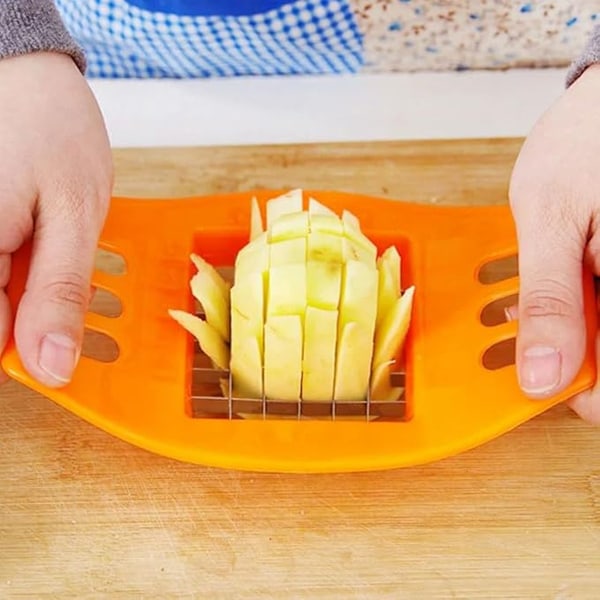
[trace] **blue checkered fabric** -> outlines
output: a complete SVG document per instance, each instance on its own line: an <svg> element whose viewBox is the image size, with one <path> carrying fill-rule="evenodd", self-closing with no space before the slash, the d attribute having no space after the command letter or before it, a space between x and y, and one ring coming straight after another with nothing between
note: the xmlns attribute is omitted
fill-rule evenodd
<svg viewBox="0 0 600 600"><path fill-rule="evenodd" d="M55 0L69 30L86 51L88 62L88 78L187 78L253 75L289 75L357 72L363 63L362 37L347 0L301 0L283 3L268 10L247 14L216 14L220 0L214 0L212 10L204 14L179 14L169 11L170 0L160 1L161 10L150 10L141 0Z"/></svg>

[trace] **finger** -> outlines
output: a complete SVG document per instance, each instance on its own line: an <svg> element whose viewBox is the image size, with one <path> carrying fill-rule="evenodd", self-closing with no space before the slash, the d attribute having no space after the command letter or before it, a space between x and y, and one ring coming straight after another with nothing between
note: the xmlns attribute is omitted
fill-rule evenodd
<svg viewBox="0 0 600 600"><path fill-rule="evenodd" d="M596 388L579 394L567 402L567 404L577 415L590 424L597 426L600 426L600 390Z"/></svg>
<svg viewBox="0 0 600 600"><path fill-rule="evenodd" d="M10 306L8 298L4 290L10 278L11 263L11 259L9 255L0 255L0 354L2 354L5 348L11 333L12 327L12 319ZM4 383L8 378L0 367L0 383Z"/></svg>
<svg viewBox="0 0 600 600"><path fill-rule="evenodd" d="M582 392L567 401L566 404L585 421L594 425L600 425L600 389L597 387ZM506 321L513 321L518 319L518 305L511 305L505 309ZM596 356L600 357L600 334L596 339Z"/></svg>
<svg viewBox="0 0 600 600"><path fill-rule="evenodd" d="M593 389L583 391L566 402L569 407L585 421L594 425L600 425L600 386L596 385ZM596 336L596 356L600 358L600 334Z"/></svg>
<svg viewBox="0 0 600 600"><path fill-rule="evenodd" d="M558 202L544 211L540 210L540 203L521 203L516 215L518 235L520 287L518 307L519 329L517 339L517 370L521 389L531 397L543 398L561 391L572 381L581 366L585 350L585 326L582 284L582 265L585 234L575 218L565 219Z"/></svg>
<svg viewBox="0 0 600 600"><path fill-rule="evenodd" d="M90 299L90 282L100 225L82 201L69 200L58 209L40 211L34 233L31 264L25 292L20 303L16 318L15 333L17 347L24 365L31 375L47 386L59 387L69 382L79 359L83 336L83 323ZM39 203L43 207L49 204Z"/></svg>
<svg viewBox="0 0 600 600"><path fill-rule="evenodd" d="M10 335L12 320L10 305L8 298L3 289L0 293L0 352L4 352L5 347ZM9 378L4 371L0 367L0 384L5 383Z"/></svg>

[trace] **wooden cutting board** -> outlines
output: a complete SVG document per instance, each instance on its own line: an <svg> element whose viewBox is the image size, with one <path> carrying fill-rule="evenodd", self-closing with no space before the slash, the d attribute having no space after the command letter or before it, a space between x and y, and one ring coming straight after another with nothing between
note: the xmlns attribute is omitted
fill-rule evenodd
<svg viewBox="0 0 600 600"><path fill-rule="evenodd" d="M584 424L565 407L556 408L495 441L460 456L422 467L388 472L317 476L270 475L222 471L174 462L136 449L86 424L45 399L12 383L0 389L0 598L263 598L350 599L457 598L598 599L600 592L600 431ZM168 196L207 194L256 188L304 187L339 190L436 203L505 203L510 171L521 140L468 140L435 142L220 148L127 149L115 151L117 195Z"/></svg>

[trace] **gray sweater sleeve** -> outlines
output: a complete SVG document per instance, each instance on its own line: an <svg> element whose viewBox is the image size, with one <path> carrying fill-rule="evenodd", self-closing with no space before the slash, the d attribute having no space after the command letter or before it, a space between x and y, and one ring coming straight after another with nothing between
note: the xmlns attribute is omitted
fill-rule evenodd
<svg viewBox="0 0 600 600"><path fill-rule="evenodd" d="M573 61L567 73L566 84L567 82L567 87L573 84L582 74L588 67L594 64L600 63L600 24L594 28L591 36L586 45L581 55Z"/></svg>
<svg viewBox="0 0 600 600"><path fill-rule="evenodd" d="M67 30L55 5L54 0L0 0L0 59L30 53L42 51L52 51L66 54L72 57L81 72L85 72L86 64L84 52L76 43Z"/></svg>

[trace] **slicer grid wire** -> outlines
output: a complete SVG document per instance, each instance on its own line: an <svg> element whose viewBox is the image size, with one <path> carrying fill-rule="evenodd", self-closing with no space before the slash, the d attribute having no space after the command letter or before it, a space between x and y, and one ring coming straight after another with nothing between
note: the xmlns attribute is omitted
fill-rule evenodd
<svg viewBox="0 0 600 600"><path fill-rule="evenodd" d="M402 370L389 373L392 386L402 388L399 399L394 401L374 401L368 391L365 399L361 401L351 401L337 400L329 401L281 400L269 399L264 396L260 398L247 398L234 396L231 372L204 366L206 358L200 353L195 355L192 369L191 402L191 413L194 418L222 418L226 419L249 418L281 418L302 420L313 419L341 420L362 418L369 420L402 421L406 418L405 383L405 374Z"/></svg>

